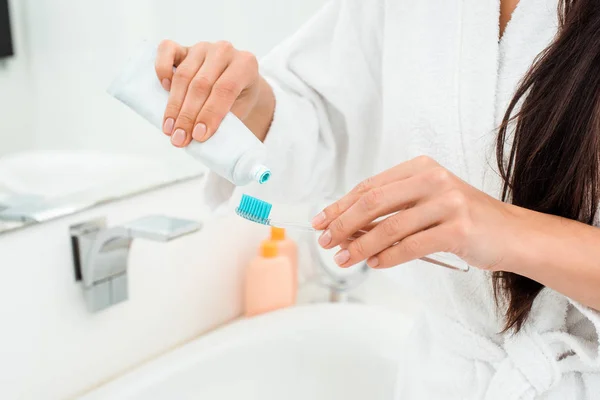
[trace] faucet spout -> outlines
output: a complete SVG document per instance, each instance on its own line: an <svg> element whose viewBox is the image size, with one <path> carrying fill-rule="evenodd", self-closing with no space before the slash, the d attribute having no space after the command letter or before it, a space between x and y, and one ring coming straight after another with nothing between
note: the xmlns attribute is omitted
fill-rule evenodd
<svg viewBox="0 0 600 400"><path fill-rule="evenodd" d="M81 281L88 308L93 313L128 299L127 268L129 252L134 238L144 238L157 241L168 241L189 233L195 232L201 228L201 224L197 222L160 216L148 216L124 225L108 228L104 218L85 222L74 226L70 229L76 280Z"/></svg>

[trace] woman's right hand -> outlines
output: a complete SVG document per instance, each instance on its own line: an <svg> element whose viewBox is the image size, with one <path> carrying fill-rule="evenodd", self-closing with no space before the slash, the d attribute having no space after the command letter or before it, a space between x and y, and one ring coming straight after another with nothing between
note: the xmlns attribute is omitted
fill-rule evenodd
<svg viewBox="0 0 600 400"><path fill-rule="evenodd" d="M273 93L267 82L259 75L257 58L249 52L236 50L230 43L224 41L215 43L201 42L190 47L186 47L165 39L159 46L155 67L158 78L162 85L170 94L163 121L163 132L171 137L172 144L177 147L186 147L193 139L202 142L208 140L214 133L227 113L231 111L247 125L260 140L264 140L273 115L274 103Z"/></svg>

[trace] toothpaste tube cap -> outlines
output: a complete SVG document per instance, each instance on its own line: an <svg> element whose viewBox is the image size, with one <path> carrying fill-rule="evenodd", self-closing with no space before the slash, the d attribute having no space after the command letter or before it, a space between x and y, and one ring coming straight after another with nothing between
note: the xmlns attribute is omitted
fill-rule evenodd
<svg viewBox="0 0 600 400"><path fill-rule="evenodd" d="M256 165L252 170L251 175L253 180L257 181L258 183L263 184L267 182L271 177L271 173L270 169L263 165Z"/></svg>

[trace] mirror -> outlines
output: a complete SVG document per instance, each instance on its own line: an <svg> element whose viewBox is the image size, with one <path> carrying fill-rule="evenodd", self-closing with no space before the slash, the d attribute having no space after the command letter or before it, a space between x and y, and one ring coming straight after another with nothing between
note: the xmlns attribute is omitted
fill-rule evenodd
<svg viewBox="0 0 600 400"><path fill-rule="evenodd" d="M181 150L171 146L166 136L106 93L107 87L123 65L131 51L143 40L158 42L165 37L188 45L200 41L230 40L237 48L253 51L259 58L296 30L324 4L326 0L297 0L283 2L279 0L107 0L99 1L61 0L0 0L0 233L70 214L95 205L184 180L199 178L205 171L204 167Z"/></svg>

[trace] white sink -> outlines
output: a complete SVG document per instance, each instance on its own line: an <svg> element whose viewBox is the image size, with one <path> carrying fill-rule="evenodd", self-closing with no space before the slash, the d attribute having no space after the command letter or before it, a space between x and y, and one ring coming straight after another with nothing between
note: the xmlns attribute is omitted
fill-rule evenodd
<svg viewBox="0 0 600 400"><path fill-rule="evenodd" d="M151 362L80 398L82 400L117 399L160 400L164 399L259 400L337 400L392 399L393 395L399 350L412 324L410 318L384 309L355 304L320 304L293 308L250 319L238 321L202 337Z"/></svg>

